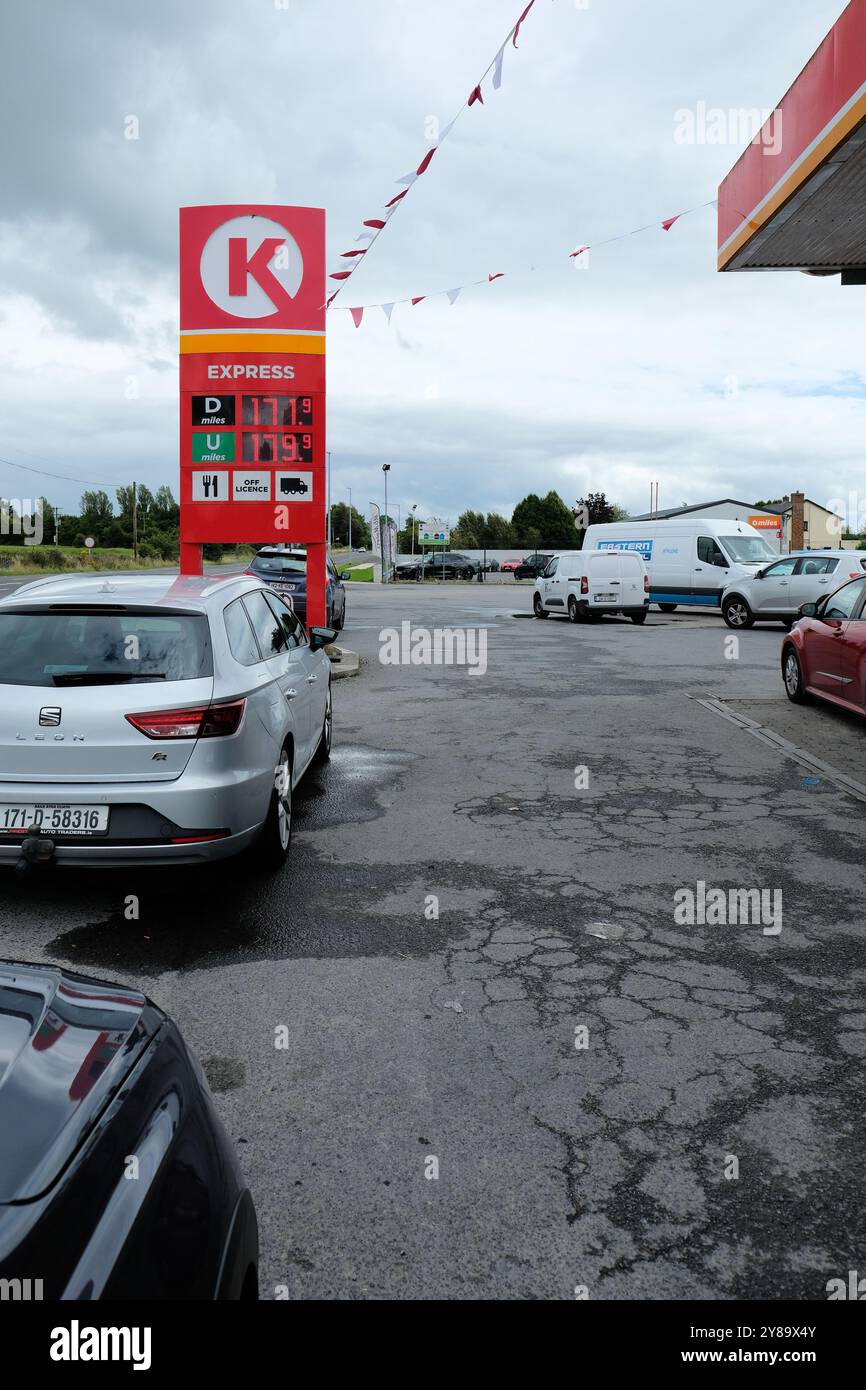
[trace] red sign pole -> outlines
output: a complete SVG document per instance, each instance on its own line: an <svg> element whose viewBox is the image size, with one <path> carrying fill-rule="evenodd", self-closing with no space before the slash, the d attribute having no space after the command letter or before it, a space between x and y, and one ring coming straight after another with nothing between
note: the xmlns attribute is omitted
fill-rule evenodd
<svg viewBox="0 0 866 1390"><path fill-rule="evenodd" d="M326 614L326 477L324 212L320 209L245 205L180 209L180 567L183 574L201 574L203 543L301 544L307 549L307 626L324 626Z"/></svg>

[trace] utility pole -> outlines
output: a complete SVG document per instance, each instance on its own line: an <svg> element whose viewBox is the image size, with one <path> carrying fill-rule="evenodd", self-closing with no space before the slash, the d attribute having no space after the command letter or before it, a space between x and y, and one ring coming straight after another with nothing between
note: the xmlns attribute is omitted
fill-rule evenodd
<svg viewBox="0 0 866 1390"><path fill-rule="evenodd" d="M349 502L348 525L348 547L351 554L352 548L352 488L348 489Z"/></svg>
<svg viewBox="0 0 866 1390"><path fill-rule="evenodd" d="M132 518L133 540L133 556L135 562L138 558L137 519L137 484L133 480L132 487Z"/></svg>

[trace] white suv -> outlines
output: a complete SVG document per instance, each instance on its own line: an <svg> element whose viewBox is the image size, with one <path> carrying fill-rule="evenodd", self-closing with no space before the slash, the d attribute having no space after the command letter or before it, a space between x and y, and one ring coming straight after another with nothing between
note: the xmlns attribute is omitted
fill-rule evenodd
<svg viewBox="0 0 866 1390"><path fill-rule="evenodd" d="M754 576L734 580L724 590L721 604L724 620L730 628L738 630L752 627L755 622L780 622L788 629L797 617L801 604L815 601L863 574L866 569L866 554L857 551L835 550L795 552L761 568Z"/></svg>

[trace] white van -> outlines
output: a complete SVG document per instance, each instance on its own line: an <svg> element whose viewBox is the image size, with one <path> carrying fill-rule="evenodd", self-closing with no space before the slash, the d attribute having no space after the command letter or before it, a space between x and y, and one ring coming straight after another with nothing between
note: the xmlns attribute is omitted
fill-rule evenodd
<svg viewBox="0 0 866 1390"><path fill-rule="evenodd" d="M583 548L629 550L640 555L646 564L649 577L649 596L664 612L673 612L677 606L719 607L724 589L737 579L752 577L759 568L779 558L778 552L772 549L763 535L748 523L726 518L684 518L590 525L585 534Z"/></svg>
<svg viewBox="0 0 866 1390"><path fill-rule="evenodd" d="M646 567L639 553L633 550L596 549L590 551L585 548L581 551L554 555L534 586L533 607L536 618L546 618L553 614L565 616L575 623L582 621L597 621L605 614L614 615L623 614L639 625L645 621L649 605L649 583Z"/></svg>

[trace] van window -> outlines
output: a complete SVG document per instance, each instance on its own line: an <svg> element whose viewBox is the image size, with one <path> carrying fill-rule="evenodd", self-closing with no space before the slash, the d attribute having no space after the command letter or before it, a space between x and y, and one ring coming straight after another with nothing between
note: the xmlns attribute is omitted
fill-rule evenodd
<svg viewBox="0 0 866 1390"><path fill-rule="evenodd" d="M731 533L718 538L719 543L725 552L738 562L748 564L770 563L778 555L761 535L751 536L739 533Z"/></svg>
<svg viewBox="0 0 866 1390"><path fill-rule="evenodd" d="M543 578L552 577L557 572L559 561L558 557L554 557L547 566L543 573Z"/></svg>
<svg viewBox="0 0 866 1390"><path fill-rule="evenodd" d="M698 559L704 563L718 567L728 567L728 562L714 537L700 536L697 542Z"/></svg>

